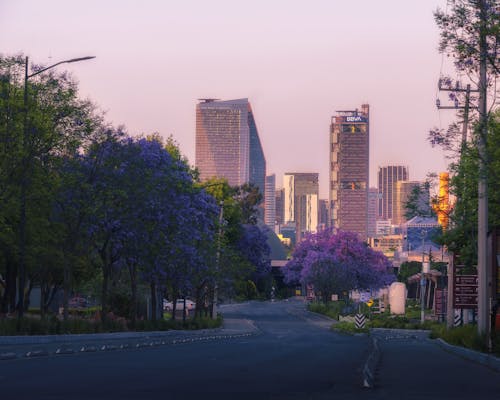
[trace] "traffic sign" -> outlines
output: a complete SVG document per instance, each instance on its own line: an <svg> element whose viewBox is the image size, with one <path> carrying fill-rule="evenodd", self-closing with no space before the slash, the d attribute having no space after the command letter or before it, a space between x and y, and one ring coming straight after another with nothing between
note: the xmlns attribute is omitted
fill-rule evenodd
<svg viewBox="0 0 500 400"><path fill-rule="evenodd" d="M368 307L372 307L374 303L373 299L369 299L366 303Z"/></svg>
<svg viewBox="0 0 500 400"><path fill-rule="evenodd" d="M356 314L355 317L355 325L357 329L361 329L364 328L366 319L366 316L363 314Z"/></svg>
<svg viewBox="0 0 500 400"><path fill-rule="evenodd" d="M454 308L469 309L473 309L477 308L478 300L478 279L477 275L456 275L454 279Z"/></svg>

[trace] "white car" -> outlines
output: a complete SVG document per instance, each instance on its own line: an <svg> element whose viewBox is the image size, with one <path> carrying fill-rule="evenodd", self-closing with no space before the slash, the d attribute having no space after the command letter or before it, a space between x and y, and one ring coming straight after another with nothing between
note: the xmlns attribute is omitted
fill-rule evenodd
<svg viewBox="0 0 500 400"><path fill-rule="evenodd" d="M163 308L165 311L169 311L169 312L173 310L173 305L172 301L167 301L165 298L163 301ZM176 311L182 311L184 308L184 299L177 299L176 304ZM193 301L186 299L186 310L189 311L194 310L195 306L195 304Z"/></svg>

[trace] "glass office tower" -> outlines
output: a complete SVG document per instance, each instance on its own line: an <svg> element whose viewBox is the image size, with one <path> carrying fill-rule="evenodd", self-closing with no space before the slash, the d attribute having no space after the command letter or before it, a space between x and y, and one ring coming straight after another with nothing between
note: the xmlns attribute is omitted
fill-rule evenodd
<svg viewBox="0 0 500 400"><path fill-rule="evenodd" d="M264 198L265 187L266 163L251 106L247 98L224 101L219 101L215 99L202 99L196 107L196 135L195 164L199 171L201 180L204 181L214 177L225 177L231 186L237 186L249 182L258 186Z"/></svg>

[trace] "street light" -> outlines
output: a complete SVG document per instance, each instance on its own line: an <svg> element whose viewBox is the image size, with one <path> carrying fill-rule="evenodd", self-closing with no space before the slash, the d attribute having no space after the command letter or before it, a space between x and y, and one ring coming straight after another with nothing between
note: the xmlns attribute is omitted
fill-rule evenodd
<svg viewBox="0 0 500 400"><path fill-rule="evenodd" d="M18 318L23 317L24 307L25 266L26 250L26 195L28 187L28 175L27 170L30 165L30 158L28 154L28 106L28 79L40 74L61 64L78 62L95 58L95 56L87 56L85 57L75 58L61 61L30 74L28 72L28 57L25 58L24 96L23 103L24 107L23 128L23 155L22 172L20 197L20 222L19 233L20 237L19 248L19 262L18 313Z"/></svg>
<svg viewBox="0 0 500 400"><path fill-rule="evenodd" d="M421 324L424 324L425 320L425 294L426 284L425 273L428 273L430 269L430 260L427 262L424 261L425 252L424 249L424 242L427 231L422 229L421 233L422 239L422 265L420 285L421 285Z"/></svg>

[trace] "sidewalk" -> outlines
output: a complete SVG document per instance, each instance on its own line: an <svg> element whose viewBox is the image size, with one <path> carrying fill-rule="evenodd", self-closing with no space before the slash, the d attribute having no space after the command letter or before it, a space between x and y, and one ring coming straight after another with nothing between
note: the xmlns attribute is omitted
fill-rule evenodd
<svg viewBox="0 0 500 400"><path fill-rule="evenodd" d="M228 339L252 335L258 333L258 330L251 321L244 319L225 319L222 328L198 330L181 330L138 332L125 332L90 334L64 335L9 336L0 336L0 361L28 357L35 357L86 352L119 350L185 343L206 340L215 340Z"/></svg>

